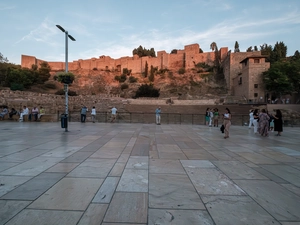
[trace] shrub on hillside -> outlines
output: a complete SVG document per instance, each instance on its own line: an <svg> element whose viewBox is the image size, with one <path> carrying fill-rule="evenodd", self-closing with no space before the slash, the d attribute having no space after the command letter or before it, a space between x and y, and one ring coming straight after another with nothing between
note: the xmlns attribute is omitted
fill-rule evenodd
<svg viewBox="0 0 300 225"><path fill-rule="evenodd" d="M15 83L11 83L10 89L14 91L17 90L23 91L24 89L24 85L23 84Z"/></svg>
<svg viewBox="0 0 300 225"><path fill-rule="evenodd" d="M127 85L129 84L123 83L121 86L121 90L128 89L129 86Z"/></svg>
<svg viewBox="0 0 300 225"><path fill-rule="evenodd" d="M138 82L136 81L139 79L132 76L129 77L129 82L132 83Z"/></svg>
<svg viewBox="0 0 300 225"><path fill-rule="evenodd" d="M59 90L54 94L59 95L65 95L65 91L62 89L60 90ZM68 95L71 96L77 96L77 93L74 91L68 90Z"/></svg>
<svg viewBox="0 0 300 225"><path fill-rule="evenodd" d="M56 89L56 85L52 83L45 83L44 86L45 88L52 89Z"/></svg>
<svg viewBox="0 0 300 225"><path fill-rule="evenodd" d="M179 74L184 74L186 72L185 69L186 68L180 68L178 71Z"/></svg>
<svg viewBox="0 0 300 225"><path fill-rule="evenodd" d="M136 90L135 98L144 97L159 97L160 93L159 94L159 89L155 89L153 86L153 84L147 85L149 84L143 84L145 85L141 85L137 91Z"/></svg>

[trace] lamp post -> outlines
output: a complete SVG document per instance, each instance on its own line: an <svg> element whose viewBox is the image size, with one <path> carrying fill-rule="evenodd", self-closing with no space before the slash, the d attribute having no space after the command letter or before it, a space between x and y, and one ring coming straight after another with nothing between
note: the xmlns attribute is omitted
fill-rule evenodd
<svg viewBox="0 0 300 225"><path fill-rule="evenodd" d="M60 29L64 34L65 32L65 72L68 73L68 39L69 37L72 41L76 41L72 36L68 34L68 31L67 31L62 27L60 25L56 25L58 29ZM67 133L68 129L68 83L64 83L65 97L65 121L66 119L65 130Z"/></svg>

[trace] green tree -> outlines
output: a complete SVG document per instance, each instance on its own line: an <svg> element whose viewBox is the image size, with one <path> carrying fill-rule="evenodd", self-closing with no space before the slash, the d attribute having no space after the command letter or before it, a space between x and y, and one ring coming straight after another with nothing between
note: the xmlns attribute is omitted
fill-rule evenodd
<svg viewBox="0 0 300 225"><path fill-rule="evenodd" d="M300 60L300 54L298 50L297 49L292 57L292 60L296 61Z"/></svg>
<svg viewBox="0 0 300 225"><path fill-rule="evenodd" d="M253 52L252 46L251 46L247 48L246 52Z"/></svg>
<svg viewBox="0 0 300 225"><path fill-rule="evenodd" d="M155 69L151 64L150 70L150 74L148 78L150 82L154 82L154 77Z"/></svg>
<svg viewBox="0 0 300 225"><path fill-rule="evenodd" d="M275 62L280 60L286 58L287 50L287 46L282 42L276 42L276 44L274 46L271 56L271 62Z"/></svg>
<svg viewBox="0 0 300 225"><path fill-rule="evenodd" d="M156 54L154 48L149 49L151 50L147 49L146 49L140 45L139 47L134 49L132 53L133 53L134 56L135 54L139 56L140 57L147 56L156 57Z"/></svg>
<svg viewBox="0 0 300 225"><path fill-rule="evenodd" d="M258 47L256 46L254 46L254 51L258 51Z"/></svg>
<svg viewBox="0 0 300 225"><path fill-rule="evenodd" d="M3 56L1 52L0 53L0 63L8 63L9 62L7 58Z"/></svg>
<svg viewBox="0 0 300 225"><path fill-rule="evenodd" d="M50 78L51 74L50 75L51 68L47 62L42 62L39 67L37 72L38 76L38 78L37 82L39 83L43 83L45 82ZM33 66L32 69L35 69Z"/></svg>
<svg viewBox="0 0 300 225"><path fill-rule="evenodd" d="M234 52L240 52L239 45L237 41L236 40L234 47Z"/></svg>
<svg viewBox="0 0 300 225"><path fill-rule="evenodd" d="M67 84L72 84L75 79L75 75L73 73L69 72L60 72L56 74L57 76L57 80L62 83Z"/></svg>
<svg viewBox="0 0 300 225"><path fill-rule="evenodd" d="M267 62L271 62L271 56L273 51L273 47L271 45L267 45L265 42L263 45L260 45L260 50L262 55L266 55L267 56L266 60Z"/></svg>
<svg viewBox="0 0 300 225"><path fill-rule="evenodd" d="M147 77L148 75L148 64L146 60L145 65L145 69L144 76Z"/></svg>
<svg viewBox="0 0 300 225"><path fill-rule="evenodd" d="M285 94L290 94L292 93L294 88L291 81L291 76L290 74L291 70L290 66L288 62L281 62L279 61L272 64L269 70L264 72L263 75L263 80L267 91L268 91L280 97Z"/></svg>

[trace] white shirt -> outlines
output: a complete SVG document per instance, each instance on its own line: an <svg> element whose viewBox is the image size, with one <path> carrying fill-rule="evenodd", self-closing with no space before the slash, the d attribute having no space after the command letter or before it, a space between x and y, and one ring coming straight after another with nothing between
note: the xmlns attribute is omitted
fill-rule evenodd
<svg viewBox="0 0 300 225"><path fill-rule="evenodd" d="M224 119L225 118L229 119L229 115L231 115L229 113L225 113L224 115Z"/></svg>
<svg viewBox="0 0 300 225"><path fill-rule="evenodd" d="M97 109L93 108L92 109L91 115L96 115L96 110Z"/></svg>
<svg viewBox="0 0 300 225"><path fill-rule="evenodd" d="M253 113L252 111L249 115L250 119L254 119Z"/></svg>
<svg viewBox="0 0 300 225"><path fill-rule="evenodd" d="M23 115L28 115L29 114L29 110L30 109L26 108L24 109L23 110Z"/></svg>
<svg viewBox="0 0 300 225"><path fill-rule="evenodd" d="M117 109L115 107L111 109L112 114L115 115L117 111Z"/></svg>

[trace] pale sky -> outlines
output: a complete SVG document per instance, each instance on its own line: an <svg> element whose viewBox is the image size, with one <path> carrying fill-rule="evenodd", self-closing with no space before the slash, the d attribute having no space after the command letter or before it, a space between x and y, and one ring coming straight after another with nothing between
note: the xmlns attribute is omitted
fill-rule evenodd
<svg viewBox="0 0 300 225"><path fill-rule="evenodd" d="M156 52L164 49L168 54L174 49L184 49L185 45L198 43L204 52L210 51L210 44L215 41L218 47L227 47L233 51L235 41L238 41L241 51L245 51L250 46L266 44L274 46L277 41L282 41L288 46L288 56L293 55L296 50L300 50L300 0L188 0L61 0L0 0L1 35L0 52L12 63L21 64L21 54L34 56L40 59L48 61L65 61L65 35L55 25L60 25L74 37L77 41L68 40L69 62L80 59L98 58L102 54L116 59L125 56L132 56L132 50L140 45L147 49L154 48Z"/></svg>

